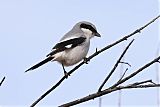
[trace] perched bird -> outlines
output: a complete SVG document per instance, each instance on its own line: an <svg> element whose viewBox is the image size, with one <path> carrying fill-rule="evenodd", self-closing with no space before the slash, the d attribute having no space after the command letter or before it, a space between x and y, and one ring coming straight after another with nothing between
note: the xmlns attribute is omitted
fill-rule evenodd
<svg viewBox="0 0 160 107"><path fill-rule="evenodd" d="M61 40L53 47L51 52L46 56L47 58L31 67L32 68L27 69L25 72L36 69L37 68L50 61L58 61L61 65L62 63L63 71L64 69L64 74L67 75L67 73L64 68L64 66L71 66L79 62L83 59L85 59L89 49L90 45L90 39L95 36L99 37L101 36L97 31L96 27L92 23L84 21L82 21L73 26L73 28L61 38Z"/></svg>

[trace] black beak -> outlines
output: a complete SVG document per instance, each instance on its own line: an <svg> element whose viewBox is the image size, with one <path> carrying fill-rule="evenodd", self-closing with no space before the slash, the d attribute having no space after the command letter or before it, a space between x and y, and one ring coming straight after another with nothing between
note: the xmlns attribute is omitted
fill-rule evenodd
<svg viewBox="0 0 160 107"><path fill-rule="evenodd" d="M100 37L102 36L97 32L96 31L95 36Z"/></svg>

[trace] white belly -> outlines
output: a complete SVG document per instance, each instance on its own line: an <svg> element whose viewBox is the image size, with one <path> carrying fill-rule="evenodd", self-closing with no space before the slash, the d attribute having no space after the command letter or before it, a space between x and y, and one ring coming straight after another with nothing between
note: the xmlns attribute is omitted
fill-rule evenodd
<svg viewBox="0 0 160 107"><path fill-rule="evenodd" d="M64 66L70 66L75 64L79 62L86 57L87 54L89 49L89 43L86 45L77 46L71 49L67 49L67 50L61 52L54 55L55 59L53 60L60 62L58 63L63 63Z"/></svg>

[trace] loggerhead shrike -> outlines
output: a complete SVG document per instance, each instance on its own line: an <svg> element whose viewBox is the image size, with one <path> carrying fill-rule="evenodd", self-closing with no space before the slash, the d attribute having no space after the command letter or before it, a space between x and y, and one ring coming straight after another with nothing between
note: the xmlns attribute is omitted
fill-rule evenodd
<svg viewBox="0 0 160 107"><path fill-rule="evenodd" d="M30 70L33 70L50 61L57 61L62 65L64 72L65 75L68 75L64 68L64 66L71 66L79 62L80 62L83 58L84 60L88 52L90 44L90 39L95 36L99 37L101 36L97 31L96 27L91 23L89 22L84 21L77 23L70 31L61 38L60 42L59 42L53 47L51 52L46 56L47 58L33 66L25 71L26 72Z"/></svg>

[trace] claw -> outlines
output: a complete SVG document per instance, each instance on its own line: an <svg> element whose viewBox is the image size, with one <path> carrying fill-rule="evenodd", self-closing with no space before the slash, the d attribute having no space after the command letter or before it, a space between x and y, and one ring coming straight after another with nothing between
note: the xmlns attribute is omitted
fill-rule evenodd
<svg viewBox="0 0 160 107"><path fill-rule="evenodd" d="M65 71L64 74L65 78L67 79L70 75Z"/></svg>
<svg viewBox="0 0 160 107"><path fill-rule="evenodd" d="M87 64L88 64L89 60L89 59L85 57L84 59L84 63Z"/></svg>

